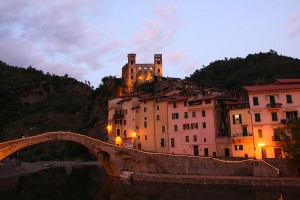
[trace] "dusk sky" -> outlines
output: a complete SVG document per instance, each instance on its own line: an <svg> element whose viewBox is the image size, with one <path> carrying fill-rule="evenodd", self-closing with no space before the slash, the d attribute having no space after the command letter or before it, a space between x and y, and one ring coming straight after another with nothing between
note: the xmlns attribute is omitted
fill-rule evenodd
<svg viewBox="0 0 300 200"><path fill-rule="evenodd" d="M153 63L153 54L158 53L163 54L163 60L164 76L183 78L191 74L196 70L216 60L227 58L244 57L250 54L262 52L269 52L271 48L280 54L300 59L300 0L294 0L206 0L66 0L53 0L49 1L33 0L1 0L0 5L0 60L14 66L25 67L31 66L43 71L58 75L68 74L80 81L88 80L97 88L102 78L109 75L121 77L121 68L127 61L127 53L137 53L137 63Z"/></svg>

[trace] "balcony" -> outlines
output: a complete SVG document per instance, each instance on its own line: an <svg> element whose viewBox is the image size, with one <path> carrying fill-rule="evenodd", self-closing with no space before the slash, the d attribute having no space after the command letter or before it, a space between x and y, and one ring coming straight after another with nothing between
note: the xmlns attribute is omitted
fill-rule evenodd
<svg viewBox="0 0 300 200"><path fill-rule="evenodd" d="M124 118L124 114L120 113L121 114L114 114L113 116L115 120L122 119Z"/></svg>
<svg viewBox="0 0 300 200"><path fill-rule="evenodd" d="M273 104L268 104L267 103L266 108L271 109L277 109L282 107L282 104L280 103L271 103Z"/></svg>
<svg viewBox="0 0 300 200"><path fill-rule="evenodd" d="M232 137L244 137L251 136L254 134L250 133L238 133L236 134L232 134Z"/></svg>
<svg viewBox="0 0 300 200"><path fill-rule="evenodd" d="M289 123L289 119L281 119L281 123L284 124L288 124Z"/></svg>

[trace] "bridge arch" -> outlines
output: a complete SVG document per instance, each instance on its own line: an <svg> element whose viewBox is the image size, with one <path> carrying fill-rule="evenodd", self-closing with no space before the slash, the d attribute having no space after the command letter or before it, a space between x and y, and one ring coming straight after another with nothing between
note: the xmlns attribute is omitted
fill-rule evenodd
<svg viewBox="0 0 300 200"><path fill-rule="evenodd" d="M56 131L58 132L47 132L43 134L38 135L15 140L2 143L0 143L0 161L14 153L27 147L29 147L37 144L44 143L52 141L69 141L81 144L89 150L97 159L102 165L106 171L107 174L111 176L120 176L120 173L115 164L113 160L111 160L111 155L114 151L113 146L96 139L83 135L69 132Z"/></svg>

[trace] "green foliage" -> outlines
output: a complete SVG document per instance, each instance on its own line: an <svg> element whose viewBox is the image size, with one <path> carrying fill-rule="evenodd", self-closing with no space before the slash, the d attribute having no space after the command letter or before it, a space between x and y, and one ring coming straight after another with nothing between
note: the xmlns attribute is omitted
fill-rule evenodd
<svg viewBox="0 0 300 200"><path fill-rule="evenodd" d="M287 158L289 159L294 163L300 163L300 119L297 119L292 122L288 123L285 127L281 128L280 135L282 139L281 144L281 146L283 149Z"/></svg>
<svg viewBox="0 0 300 200"><path fill-rule="evenodd" d="M207 66L197 70L186 79L190 80L201 85L205 85L210 87L214 87L221 88L229 90L240 90L243 86L250 85L262 84L271 83L277 78L300 78L300 60L284 56L278 55L276 51L271 50L267 53L250 54L245 58L232 58L223 60L219 60L211 63Z"/></svg>

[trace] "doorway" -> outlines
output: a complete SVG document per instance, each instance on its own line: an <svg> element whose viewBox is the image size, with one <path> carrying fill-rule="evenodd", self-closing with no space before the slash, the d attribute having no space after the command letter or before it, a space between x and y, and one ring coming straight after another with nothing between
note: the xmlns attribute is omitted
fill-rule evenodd
<svg viewBox="0 0 300 200"><path fill-rule="evenodd" d="M262 158L267 158L267 155L266 148L262 147L261 151L262 149Z"/></svg>
<svg viewBox="0 0 300 200"><path fill-rule="evenodd" d="M208 148L204 148L204 156L208 156L209 155Z"/></svg>
<svg viewBox="0 0 300 200"><path fill-rule="evenodd" d="M193 146L194 151L194 155L197 156L199 156L199 149L198 145L194 145L196 146Z"/></svg>
<svg viewBox="0 0 300 200"><path fill-rule="evenodd" d="M225 148L225 157L229 157L230 155L230 153L229 148Z"/></svg>

